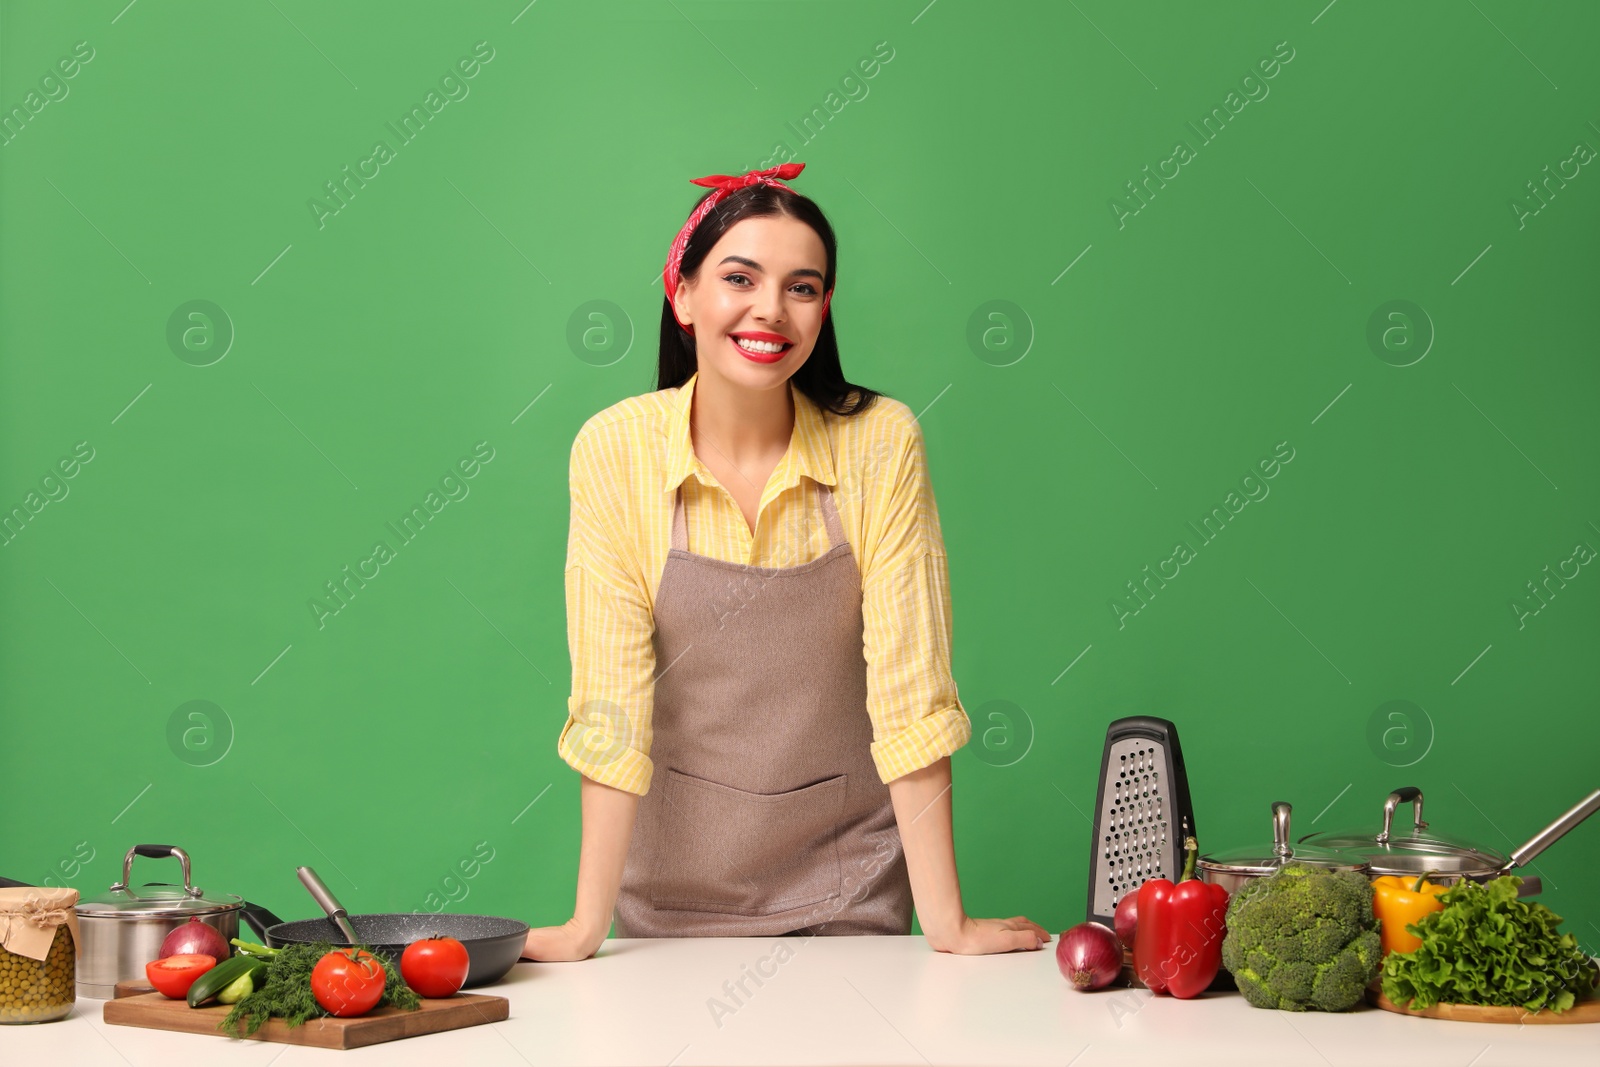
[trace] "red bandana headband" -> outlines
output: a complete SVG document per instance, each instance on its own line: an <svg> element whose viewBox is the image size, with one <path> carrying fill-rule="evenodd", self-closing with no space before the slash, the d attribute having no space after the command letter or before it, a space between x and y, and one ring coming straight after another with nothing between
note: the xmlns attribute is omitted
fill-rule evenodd
<svg viewBox="0 0 1600 1067"><path fill-rule="evenodd" d="M700 203L680 230L671 245L663 277L669 305L675 296L680 278L680 264L688 242L696 228L718 203L737 190L761 183L796 192L781 179L792 179L798 176L805 167L805 163L786 163L768 169L752 171L741 176L711 175L691 180L691 184L713 188L713 192ZM832 292L831 287L824 295L822 314L826 316ZM694 335L694 328L678 320L681 328ZM674 305L673 312L676 321L676 309Z"/></svg>

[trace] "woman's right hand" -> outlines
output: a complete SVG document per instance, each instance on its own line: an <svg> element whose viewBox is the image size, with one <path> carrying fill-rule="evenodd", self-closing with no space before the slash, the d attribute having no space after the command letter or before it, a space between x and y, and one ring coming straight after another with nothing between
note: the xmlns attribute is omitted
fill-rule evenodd
<svg viewBox="0 0 1600 1067"><path fill-rule="evenodd" d="M592 930L581 927L574 918L561 925L533 928L528 931L520 958L544 962L566 962L582 960L592 957L603 943L609 931L601 931L597 937Z"/></svg>
<svg viewBox="0 0 1600 1067"><path fill-rule="evenodd" d="M929 938L930 947L938 951L970 955L1041 950L1051 939L1051 935L1045 928L1024 916L1015 916L1008 919L966 917L954 937L946 941Z"/></svg>

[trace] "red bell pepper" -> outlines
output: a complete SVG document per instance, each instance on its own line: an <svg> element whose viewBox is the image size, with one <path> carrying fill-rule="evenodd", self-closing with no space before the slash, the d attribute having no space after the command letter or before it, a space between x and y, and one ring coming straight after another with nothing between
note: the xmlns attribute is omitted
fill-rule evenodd
<svg viewBox="0 0 1600 1067"><path fill-rule="evenodd" d="M1222 887L1192 877L1199 846L1192 835L1184 840L1186 857L1182 875L1176 884L1163 878L1146 881L1138 889L1134 958L1135 974L1152 992L1189 1000L1207 989L1220 969L1228 891Z"/></svg>

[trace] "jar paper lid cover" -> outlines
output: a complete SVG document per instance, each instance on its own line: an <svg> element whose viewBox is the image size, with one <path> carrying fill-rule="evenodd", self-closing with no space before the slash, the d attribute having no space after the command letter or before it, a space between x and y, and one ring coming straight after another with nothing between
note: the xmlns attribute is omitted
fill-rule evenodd
<svg viewBox="0 0 1600 1067"><path fill-rule="evenodd" d="M75 953L81 950L81 940L75 908L79 895L77 889L42 887L0 887L0 946L12 953L43 962L47 957L58 927L65 923L72 934Z"/></svg>

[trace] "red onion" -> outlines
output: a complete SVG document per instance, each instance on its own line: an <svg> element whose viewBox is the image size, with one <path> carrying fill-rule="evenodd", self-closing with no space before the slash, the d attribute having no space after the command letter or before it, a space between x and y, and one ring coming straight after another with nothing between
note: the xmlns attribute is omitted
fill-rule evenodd
<svg viewBox="0 0 1600 1067"><path fill-rule="evenodd" d="M1116 906L1114 914L1115 931L1119 940L1129 951L1133 951L1137 919L1137 890L1134 889L1125 894Z"/></svg>
<svg viewBox="0 0 1600 1067"><path fill-rule="evenodd" d="M1108 986L1120 976L1123 964L1123 952L1116 933L1104 924L1092 922L1083 922L1061 933L1057 939L1056 959L1063 976L1079 991L1097 990Z"/></svg>
<svg viewBox="0 0 1600 1067"><path fill-rule="evenodd" d="M160 951L160 959L176 955L197 954L211 956L220 963L231 956L231 946L219 931L196 917L171 931L163 940Z"/></svg>

